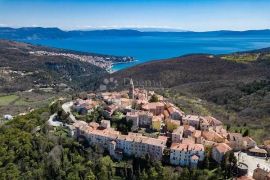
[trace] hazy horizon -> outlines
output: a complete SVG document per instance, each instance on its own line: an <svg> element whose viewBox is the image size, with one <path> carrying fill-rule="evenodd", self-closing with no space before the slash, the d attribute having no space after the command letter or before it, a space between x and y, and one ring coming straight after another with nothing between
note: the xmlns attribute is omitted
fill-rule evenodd
<svg viewBox="0 0 270 180"><path fill-rule="evenodd" d="M202 32L221 31L235 31L239 32L250 31L255 31L270 30L270 28L262 29L247 29L243 30L227 29L206 30L204 31L196 31L192 30L184 29L161 27L98 27L86 28L70 29L66 29L61 27L51 26L53 27L37 26L4 26L0 25L0 28L11 28L15 29L26 28L55 28L59 29L63 31L86 31L105 30L136 30L142 32L155 32L153 31L162 32Z"/></svg>
<svg viewBox="0 0 270 180"><path fill-rule="evenodd" d="M49 0L45 1L39 0L27 0L23 1L17 0L0 0L0 26L5 27L57 27L64 30L107 29L136 28L147 28L170 29L201 32L204 31L227 30L242 31L247 30L270 29L270 15L269 11L270 5L270 1L264 0L221 0L217 1L211 0L183 0L181 1L173 0L101 0L103 1L93 0L89 1L85 0Z"/></svg>

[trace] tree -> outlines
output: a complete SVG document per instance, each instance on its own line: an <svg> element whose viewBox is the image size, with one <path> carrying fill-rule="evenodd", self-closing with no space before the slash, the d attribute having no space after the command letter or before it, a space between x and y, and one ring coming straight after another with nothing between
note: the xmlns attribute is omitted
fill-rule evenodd
<svg viewBox="0 0 270 180"><path fill-rule="evenodd" d="M117 111L113 113L115 114L112 115L112 120L115 121L121 121L119 120L123 119L124 116L122 112Z"/></svg>
<svg viewBox="0 0 270 180"><path fill-rule="evenodd" d="M86 120L88 122L93 122L91 121L100 122L102 118L102 114L101 110L102 111L100 107L96 107L98 108L94 108L94 109L91 113L87 115Z"/></svg>
<svg viewBox="0 0 270 180"><path fill-rule="evenodd" d="M227 131L229 131L231 127L231 125L229 123L226 127Z"/></svg>
<svg viewBox="0 0 270 180"><path fill-rule="evenodd" d="M154 180L159 178L157 177L159 177L157 172L155 168L153 166L151 169L150 167L149 175L149 179Z"/></svg>
<svg viewBox="0 0 270 180"><path fill-rule="evenodd" d="M166 121L166 126L168 131L173 132L173 130L177 129L178 126L174 123L169 120Z"/></svg>
<svg viewBox="0 0 270 180"><path fill-rule="evenodd" d="M149 102L158 102L159 100L158 96L155 94L153 94L150 99Z"/></svg>
<svg viewBox="0 0 270 180"><path fill-rule="evenodd" d="M232 175L232 171L235 167L237 163L237 160L235 156L233 151L230 151L226 153L225 154L223 158L221 163L221 167L224 172L224 178L226 178L226 179L231 177Z"/></svg>
<svg viewBox="0 0 270 180"><path fill-rule="evenodd" d="M187 179L187 180L190 179L190 173L188 169L187 168L183 168L181 173L181 177L177 179L180 179L178 180L182 179L181 180L184 179L184 180Z"/></svg>
<svg viewBox="0 0 270 180"><path fill-rule="evenodd" d="M63 108L61 108L62 102L59 100L56 101L51 104L50 103L49 109L50 107L50 113L53 114L57 112Z"/></svg>
<svg viewBox="0 0 270 180"><path fill-rule="evenodd" d="M210 165L209 158L208 156L205 156L205 158L203 162L203 167L207 169L209 169Z"/></svg>
<svg viewBox="0 0 270 180"><path fill-rule="evenodd" d="M249 129L246 129L243 134L243 137L245 137L249 136Z"/></svg>
<svg viewBox="0 0 270 180"><path fill-rule="evenodd" d="M144 169L142 173L140 173L139 178L139 179L143 180L147 180L148 178L148 176L146 172L145 171Z"/></svg>
<svg viewBox="0 0 270 180"><path fill-rule="evenodd" d="M235 156L233 151L229 151L229 156L228 154L229 158L228 156L228 161L231 165L235 166L237 162L237 160Z"/></svg>
<svg viewBox="0 0 270 180"><path fill-rule="evenodd" d="M98 175L98 179L103 180L111 179L111 178L114 174L112 170L113 162L110 157L111 156L106 156L101 158L100 158L98 162L98 167L97 165L98 172L97 177Z"/></svg>

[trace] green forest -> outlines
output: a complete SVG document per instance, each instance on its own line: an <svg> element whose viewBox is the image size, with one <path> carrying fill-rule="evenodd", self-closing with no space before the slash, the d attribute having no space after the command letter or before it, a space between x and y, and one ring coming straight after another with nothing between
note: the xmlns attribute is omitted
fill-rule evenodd
<svg viewBox="0 0 270 180"><path fill-rule="evenodd" d="M92 147L87 146L85 142L76 140L70 136L68 131L64 127L60 128L53 128L48 126L46 122L50 115L50 108L43 108L34 111L24 116L19 116L12 120L6 123L0 127L0 179L51 179L87 179L91 180L124 179L147 179L152 180L159 179L221 179L232 176L232 172L229 171L231 162L230 158L225 158L223 163L219 167L211 160L209 150L204 161L198 169L192 169L169 166L164 163L150 161L149 157L141 158L130 157L120 161L116 161L110 158L105 150L98 146Z"/></svg>

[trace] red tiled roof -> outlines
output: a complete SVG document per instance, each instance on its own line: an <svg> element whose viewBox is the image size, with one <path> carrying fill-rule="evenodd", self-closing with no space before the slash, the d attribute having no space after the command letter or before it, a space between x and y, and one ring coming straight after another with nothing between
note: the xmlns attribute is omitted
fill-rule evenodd
<svg viewBox="0 0 270 180"><path fill-rule="evenodd" d="M169 117L169 112L166 110L164 110L164 113L163 113L166 119L167 118Z"/></svg>
<svg viewBox="0 0 270 180"><path fill-rule="evenodd" d="M242 177L238 177L237 180L255 180L251 177L247 176L240 176Z"/></svg>
<svg viewBox="0 0 270 180"><path fill-rule="evenodd" d="M162 107L165 105L163 103L159 102L152 102L154 103L150 103L143 105L143 107L141 108L146 109L156 109L156 107Z"/></svg>
<svg viewBox="0 0 270 180"><path fill-rule="evenodd" d="M193 160L199 160L199 157L196 155L194 155L190 158Z"/></svg>
<svg viewBox="0 0 270 180"><path fill-rule="evenodd" d="M199 130L195 130L193 133L193 137L197 138L201 137L202 132Z"/></svg>
<svg viewBox="0 0 270 180"><path fill-rule="evenodd" d="M216 145L215 148L221 153L225 153L231 150L231 147L224 143L220 143Z"/></svg>

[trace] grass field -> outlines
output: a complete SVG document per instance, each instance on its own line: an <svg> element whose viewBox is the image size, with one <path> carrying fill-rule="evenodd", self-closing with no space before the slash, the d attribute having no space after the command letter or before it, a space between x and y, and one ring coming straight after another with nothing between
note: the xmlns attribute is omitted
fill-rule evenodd
<svg viewBox="0 0 270 180"><path fill-rule="evenodd" d="M222 59L236 62L241 63L245 63L249 62L256 61L259 55L260 54L240 54L242 55L236 54L234 55L233 53L232 55L228 55L220 57L222 58Z"/></svg>
<svg viewBox="0 0 270 180"><path fill-rule="evenodd" d="M7 95L3 96L0 96L0 106L5 106L9 105L18 99L20 97L17 95Z"/></svg>
<svg viewBox="0 0 270 180"><path fill-rule="evenodd" d="M61 96L61 94L55 93L40 93L30 92L32 93L26 92L17 92L19 93L11 94L1 94L0 97L0 119L6 114L10 114L14 116L15 116L21 113L27 112L31 109L34 109L46 106L56 98Z"/></svg>

